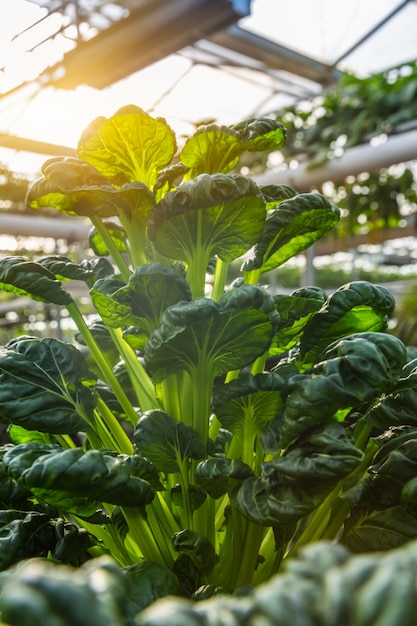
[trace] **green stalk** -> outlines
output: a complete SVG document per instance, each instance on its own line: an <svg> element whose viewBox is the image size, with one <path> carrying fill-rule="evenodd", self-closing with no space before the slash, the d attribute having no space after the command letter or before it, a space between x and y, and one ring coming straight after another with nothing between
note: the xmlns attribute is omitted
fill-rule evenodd
<svg viewBox="0 0 417 626"><path fill-rule="evenodd" d="M259 525L254 524L242 516L235 506L232 505L227 521L227 526L225 538L221 547L219 561L210 578L217 585L223 586L227 589L232 590L247 584L251 584L257 563L259 551L266 529Z"/></svg>
<svg viewBox="0 0 417 626"><path fill-rule="evenodd" d="M171 375L164 379L159 385L161 392L161 398L164 411L173 417L178 421L185 421L182 417L179 387L179 382L178 378L182 376L182 371L180 373Z"/></svg>
<svg viewBox="0 0 417 626"><path fill-rule="evenodd" d="M259 279L261 274L261 270L253 270L249 272L244 272L244 283L247 284L251 284L256 285L259 283Z"/></svg>
<svg viewBox="0 0 417 626"><path fill-rule="evenodd" d="M193 299L204 296L205 294L206 275L209 259L209 254L204 243L205 237L204 237L201 211L197 211L198 219L197 230L193 252L191 258L187 259L187 278L191 291Z"/></svg>
<svg viewBox="0 0 417 626"><path fill-rule="evenodd" d="M240 564L238 570L237 576L234 583L234 588L236 589L245 585L252 583L254 573L256 569L260 547L265 533L265 528L259 525L253 523L246 519L246 529L244 541L242 546Z"/></svg>
<svg viewBox="0 0 417 626"><path fill-rule="evenodd" d="M136 353L123 338L121 329L109 329L111 336L120 354L123 359L127 369L141 409L143 411L160 408L159 402L156 396L155 389L153 384L140 361Z"/></svg>
<svg viewBox="0 0 417 626"><path fill-rule="evenodd" d="M126 433L116 418L102 399L100 397L98 400L97 406L100 413L100 418L103 422L103 427L110 436L110 440L114 442L114 449L123 454L132 455L133 453L133 446Z"/></svg>
<svg viewBox="0 0 417 626"><path fill-rule="evenodd" d="M162 515L158 505L159 503L157 499L147 507L147 513L148 523L165 563L171 567L173 562L175 559L175 554L172 545L172 537L179 529L171 530L170 526L167 522L167 519ZM157 506L155 511L154 503Z"/></svg>
<svg viewBox="0 0 417 626"><path fill-rule="evenodd" d="M77 525L87 530L90 534L98 539L105 546L105 550L110 552L113 558L123 567L131 565L140 558L139 553L134 559L129 555L120 537L111 524L106 525L94 524L88 522L87 520L72 516L73 520L76 521Z"/></svg>
<svg viewBox="0 0 417 626"><path fill-rule="evenodd" d="M229 263L224 262L219 258L217 258L214 276L212 295L211 296L212 300L217 301L224 293L227 276L228 266L229 268Z"/></svg>
<svg viewBox="0 0 417 626"><path fill-rule="evenodd" d="M52 438L51 436L51 443L53 438L54 439L65 449L70 448L74 448L78 447L69 435L61 435L57 434Z"/></svg>
<svg viewBox="0 0 417 626"><path fill-rule="evenodd" d="M323 535L323 539L329 539L333 540L340 532L343 529L344 523L352 507L352 503L346 500L339 499L339 501L333 505L332 515ZM361 463L352 476L358 476L359 481L369 466L375 454L378 449L378 445L372 441L368 441L367 449Z"/></svg>
<svg viewBox="0 0 417 626"><path fill-rule="evenodd" d="M194 430L199 436L204 445L208 445L209 420L210 412L210 402L214 378L210 361L207 350L201 356L200 360L197 364L191 380L192 384L187 390L188 406L192 406L192 426ZM209 530L213 535L214 521L214 508L208 506L207 500L194 513L194 530L204 536L208 536Z"/></svg>
<svg viewBox="0 0 417 626"><path fill-rule="evenodd" d="M319 539L326 538L334 539L342 529L345 520L351 508L352 504L341 499L334 501L343 490L343 486L348 477L350 483L355 476L361 478L369 465L371 459L373 458L377 444L370 442L364 457L359 465L349 476L338 482L338 483L312 515L304 531L291 549L292 554L297 552L301 546L305 545ZM360 428L361 439L365 438L365 434L369 428L366 423L365 426Z"/></svg>
<svg viewBox="0 0 417 626"><path fill-rule="evenodd" d="M147 237L146 232L146 221L142 219L138 220L136 215L132 214L131 219L128 219L122 211L118 211L118 216L123 227L127 234L130 260L134 268L147 263L146 248L146 241Z"/></svg>
<svg viewBox="0 0 417 626"><path fill-rule="evenodd" d="M95 422L94 426L95 428L95 432L99 438L101 443L100 448L103 448L111 450L117 450L117 445L115 440L111 433L108 429L103 421L99 412L95 409Z"/></svg>
<svg viewBox="0 0 417 626"><path fill-rule="evenodd" d="M66 305L67 309L91 353L105 381L113 391L116 397L126 414L127 418L132 424L136 424L137 420L137 415L129 400L104 357L87 326L83 317L74 301Z"/></svg>
<svg viewBox="0 0 417 626"><path fill-rule="evenodd" d="M267 529L260 548L260 553L265 559L261 566L254 572L253 583L256 586L268 580L279 571L281 564L286 552L288 544L292 537L294 530L291 525L288 527L281 527L279 531L281 536L276 537L275 532L278 532L271 527ZM277 548L277 538L280 543Z"/></svg>
<svg viewBox="0 0 417 626"><path fill-rule="evenodd" d="M133 541L138 547L144 559L158 563L162 563L170 567L172 566L172 558L162 551L162 547L155 538L153 530L150 525L145 512L138 509L139 508L122 507L122 511L129 528L129 533Z"/></svg>
<svg viewBox="0 0 417 626"><path fill-rule="evenodd" d="M98 216L92 215L90 219L93 225L99 233L105 244L109 252L112 259L118 268L122 277L126 282L130 279L131 271L128 266L120 252L117 248L108 231L103 224L101 220Z"/></svg>
<svg viewBox="0 0 417 626"><path fill-rule="evenodd" d="M190 491L189 470L184 459L178 458L177 460L179 469L182 498L183 507L185 512L186 527L190 530L194 530L193 516L193 512L191 503L190 498Z"/></svg>
<svg viewBox="0 0 417 626"><path fill-rule="evenodd" d="M236 516L236 511L235 507L231 507L227 519L227 525L223 541L220 548L219 560L208 579L208 582L232 591L234 590L233 583L237 576L237 571L239 560L239 548L241 547L243 534L242 525L242 518Z"/></svg>
<svg viewBox="0 0 417 626"><path fill-rule="evenodd" d="M250 406L249 405L245 411L243 422L242 435L243 440L242 445L242 451L241 460L253 469L254 459L254 445L256 432L255 431L252 416L253 418L253 413Z"/></svg>

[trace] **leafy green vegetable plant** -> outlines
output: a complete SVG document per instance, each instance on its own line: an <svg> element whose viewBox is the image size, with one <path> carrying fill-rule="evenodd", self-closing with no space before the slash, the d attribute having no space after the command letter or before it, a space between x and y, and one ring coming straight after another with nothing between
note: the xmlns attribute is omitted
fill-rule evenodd
<svg viewBox="0 0 417 626"><path fill-rule="evenodd" d="M304 546L322 539L343 542L356 552L397 547L417 534L415 441L417 361L401 341L385 331L395 303L387 289L362 281L348 283L330 295L315 287L300 288L289 294L275 294L259 284L261 275L273 271L327 233L339 220L339 209L318 193L300 194L286 186L261 187L238 171L239 158L247 151L280 150L285 143L285 129L273 119L252 119L227 127L211 125L198 129L180 148L169 124L132 105L93 122L80 137L77 158L52 158L44 164L41 178L30 187L26 201L33 210L51 206L66 215L83 216L93 223L89 242L95 256L78 264L61 255L42 258L4 257L0 262L1 289L65 307L76 325L76 344L24 335L14 338L0 350L0 420L8 425L10 442L1 448L0 483L0 563L3 570L29 557L48 557L69 565L94 568L94 557L111 559L138 580L133 604L139 612L159 596L176 593L188 597L220 590L228 592L267 581ZM97 317L89 327L66 286L67 281L84 281ZM241 277L228 285L228 265L242 257ZM401 453L409 471L400 473L394 459Z"/></svg>

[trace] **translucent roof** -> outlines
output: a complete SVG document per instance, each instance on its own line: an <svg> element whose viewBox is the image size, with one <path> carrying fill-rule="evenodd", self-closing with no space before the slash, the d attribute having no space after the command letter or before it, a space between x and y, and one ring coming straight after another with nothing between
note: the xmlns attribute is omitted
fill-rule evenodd
<svg viewBox="0 0 417 626"><path fill-rule="evenodd" d="M133 103L156 115L163 115L179 134L190 132L196 123L208 120L228 124L256 115L273 115L283 107L300 99L311 98L336 81L342 70L364 77L417 58L417 4L415 0L345 0L339 3L332 0L200 0L115 0L111 2L99 0L3 0L0 29L0 161L11 168L34 173L45 159L45 154L31 153L11 138L29 139L74 148L83 129L98 115L110 116L122 105Z"/></svg>

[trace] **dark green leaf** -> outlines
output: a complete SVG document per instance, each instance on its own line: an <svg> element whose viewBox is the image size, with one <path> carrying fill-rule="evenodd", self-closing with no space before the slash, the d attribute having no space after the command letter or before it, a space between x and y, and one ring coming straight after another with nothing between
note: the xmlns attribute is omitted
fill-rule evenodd
<svg viewBox="0 0 417 626"><path fill-rule="evenodd" d="M272 298L262 288L252 285L246 285L226 292L218 302L205 298L198 298L189 303L179 303L168 308L163 314L161 324L157 330L152 333L145 347L145 364L156 381L160 381L169 375L185 368L192 376L199 363L209 364L209 372L214 376L232 369L239 369L252 362L268 348L276 327L278 318Z"/></svg>
<svg viewBox="0 0 417 626"><path fill-rule="evenodd" d="M10 573L1 595L2 619L12 626L87 626L113 626L125 623L126 607L127 580L121 568L110 557L101 557L87 562L79 568L58 564L46 559L36 558L24 562Z"/></svg>
<svg viewBox="0 0 417 626"><path fill-rule="evenodd" d="M382 431L383 430L390 427L408 425L417 427L417 361L413 360L405 365L397 384L387 393L376 401L364 417L365 421Z"/></svg>
<svg viewBox="0 0 417 626"><path fill-rule="evenodd" d="M20 295L28 296L35 300L43 302L50 302L56 304L66 305L72 302L72 298L70 294L61 289L61 284L47 268L24 257L18 256L13 257L5 257L0 260L0 288L5 291Z"/></svg>
<svg viewBox="0 0 417 626"><path fill-rule="evenodd" d="M201 174L195 179L185 182L175 190L166 194L164 198L156 205L149 218L148 227L149 236L158 251L168 257L190 263L195 262L195 255L204 255L204 264L206 268L210 257L217 256L225 262L230 262L247 252L258 239L262 232L266 213L263 196L254 181L241 175L210 174Z"/></svg>
<svg viewBox="0 0 417 626"><path fill-rule="evenodd" d="M46 556L53 543L53 529L50 523L50 519L47 515L34 511L28 512L22 511L0 511L0 570L2 571L20 560L37 556Z"/></svg>
<svg viewBox="0 0 417 626"><path fill-rule="evenodd" d="M195 475L196 480L212 498L216 499L233 490L244 480L254 474L249 466L238 459L216 458L210 458L199 463L196 468Z"/></svg>
<svg viewBox="0 0 417 626"><path fill-rule="evenodd" d="M358 466L363 456L362 452L356 449L342 425L335 423L313 431L300 443L296 445L283 456L278 455L263 465L263 475L259 478L250 478L244 481L237 494L237 503L240 511L253 522L265 525L284 525L297 521L317 508L339 480L346 476Z"/></svg>
<svg viewBox="0 0 417 626"><path fill-rule="evenodd" d="M380 394L389 392L400 376L406 357L405 345L394 336L382 333L372 332L354 334L331 344L312 368L309 374L294 376L288 380L288 392L280 429L282 446L284 447L305 430L316 424L323 423L330 419L343 419L343 413L338 415L338 411L349 409L377 398Z"/></svg>
<svg viewBox="0 0 417 626"><path fill-rule="evenodd" d="M417 596L415 592L415 579L417 543L413 540L403 547L383 553L363 555L353 555L343 546L326 541L314 542L302 549L298 555L287 560L284 571L256 589L242 596L221 594L200 602L174 597L162 599L142 612L136 619L137 626L182 626L256 624L268 626L334 626L338 625L355 626L414 626L417 607Z"/></svg>
<svg viewBox="0 0 417 626"><path fill-rule="evenodd" d="M280 356L296 345L300 338L306 325L315 313L320 310L327 297L325 292L318 288L309 287L296 290L289 295L278 295L274 296L274 300L276 308L280 316L280 320L277 332L274 337L269 352L269 356Z"/></svg>
<svg viewBox="0 0 417 626"><path fill-rule="evenodd" d="M135 326L149 334L158 327L163 312L167 307L180 301L191 301L191 292L188 284L180 271L172 267L157 263L140 265L132 274L127 284L113 290L112 286L116 287L118 283L97 282L92 291L92 297L97 310L109 326L120 327L130 325ZM104 295L112 293L110 297Z"/></svg>
<svg viewBox="0 0 417 626"><path fill-rule="evenodd" d="M49 270L53 274L57 280L62 281L78 280L83 281L89 284L96 280L96 272L93 265L81 264L77 264L67 257L58 255L51 255L51 256L39 258L37 262L42 266Z"/></svg>
<svg viewBox="0 0 417 626"><path fill-rule="evenodd" d="M417 536L417 517L401 506L398 506L374 512L362 520L361 524L355 527L343 537L343 543L352 551L358 553L366 553L376 551L386 551L394 549L406 544Z"/></svg>
<svg viewBox="0 0 417 626"><path fill-rule="evenodd" d="M22 485L31 491L38 500L46 502L60 510L70 512L84 516L93 514L101 501L127 507L147 505L153 500L154 493L148 482L131 474L127 457L103 450L89 450L85 452L80 448L63 449L56 445L36 444L20 444L4 454L3 461L9 474Z"/></svg>
<svg viewBox="0 0 417 626"><path fill-rule="evenodd" d="M335 226L339 220L339 209L328 201L324 196L312 193L301 194L282 202L277 208L268 212L262 237L255 245L253 259L246 262L243 267L243 271L259 270L263 273L278 267L313 244Z"/></svg>
<svg viewBox="0 0 417 626"><path fill-rule="evenodd" d="M268 211L277 207L277 205L286 200L292 198L297 195L297 191L290 186L282 185L268 185L262 186L260 188L266 202L266 207Z"/></svg>
<svg viewBox="0 0 417 626"><path fill-rule="evenodd" d="M194 486L195 485L189 485L188 492L188 498L191 505L191 508L193 511L199 508L207 498L207 494L205 490ZM175 505L180 507L184 507L184 500L182 488L180 484L176 484L170 489L171 500Z"/></svg>
<svg viewBox="0 0 417 626"><path fill-rule="evenodd" d="M136 614L162 597L176 594L179 586L178 579L172 571L163 565L149 561L143 561L122 569L125 575L127 586L127 602L126 611L127 619L133 621Z"/></svg>
<svg viewBox="0 0 417 626"><path fill-rule="evenodd" d="M242 441L246 432L248 436L248 427L253 435L257 435L265 424L276 416L283 404L280 392L283 385L283 379L277 374L264 372L254 376L247 372L241 372L237 378L224 385L215 387L212 402L212 408L223 427L230 431Z"/></svg>
<svg viewBox="0 0 417 626"><path fill-rule="evenodd" d="M62 562L72 564L75 566L89 559L90 555L88 549L93 547L96 542L93 538L84 528L80 528L72 523L66 522L59 518L54 525L54 545L51 549L52 558Z"/></svg>
<svg viewBox="0 0 417 626"><path fill-rule="evenodd" d="M184 553L191 558L191 559L203 576L210 574L217 561L217 557L214 548L210 542L206 537L202 536L197 533L190 530L183 530L176 533L175 534L172 541L174 550L178 552Z"/></svg>
<svg viewBox="0 0 417 626"><path fill-rule="evenodd" d="M300 351L307 363L312 362L325 347L337 339L352 333L382 331L386 329L388 320L395 307L395 301L392 294L385 287L372 284L366 281L354 281L341 287L328 298L319 312L310 319L304 328L304 332L300 342Z"/></svg>
<svg viewBox="0 0 417 626"><path fill-rule="evenodd" d="M187 459L200 459L206 456L205 447L196 432L189 426L176 420L162 410L151 410L144 413L140 418L134 432L134 442L141 454L154 464L160 472L170 473L178 471L178 464Z"/></svg>
<svg viewBox="0 0 417 626"><path fill-rule="evenodd" d="M90 388L95 384L95 378L82 354L73 346L52 338L42 339L23 336L8 343L0 352L0 420L7 423L14 423L28 429L57 434L68 434L90 429L89 420L92 416L96 403L96 396Z"/></svg>

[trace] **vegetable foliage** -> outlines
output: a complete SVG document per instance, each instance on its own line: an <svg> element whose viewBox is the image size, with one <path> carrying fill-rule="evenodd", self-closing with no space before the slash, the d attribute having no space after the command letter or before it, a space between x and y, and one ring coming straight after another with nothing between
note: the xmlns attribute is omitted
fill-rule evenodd
<svg viewBox="0 0 417 626"><path fill-rule="evenodd" d="M0 420L8 426L9 442L1 448L0 483L1 567L4 571L4 619L23 625L19 596L32 617L32 601L49 614L64 615L55 623L66 624L67 606L53 590L63 582L81 605L94 607L93 623L111 623L109 614L129 620L159 597L174 594L195 598L267 582L285 566L292 576L311 565L293 559L304 546L323 539L346 544L352 552L378 551L401 546L417 535L416 366L404 344L386 331L395 301L385 288L362 281L348 283L330 295L311 286L286 295L271 293L258 283L260 276L276 269L331 230L339 220L339 209L318 193L302 194L283 186L261 187L235 170L243 152L283 148L285 129L275 120L247 120L231 127L203 126L180 149L168 124L132 105L91 123L80 139L77 158L52 158L44 164L41 178L30 186L26 201L33 210L49 205L66 214L87 217L92 221L91 247L98 258L78 264L59 255L34 261L12 256L0 261L0 284L4 290L65 307L76 325L76 344L24 335L10 340L0 351ZM321 570L300 578L303 616L326 568L345 561L347 548L323 545ZM74 279L87 283L97 316L89 328L65 284ZM66 566L82 566L70 583L65 567L51 577L48 556ZM228 285L228 264L242 257L241 278ZM372 558L351 565L370 577L380 561ZM140 624L163 624L158 614L138 619ZM72 623L81 623L76 601L71 606ZM112 591L97 594L96 576ZM234 600L225 600L221 610L234 612ZM353 613L351 624L371 623ZM19 561L35 557L43 559L20 567ZM177 611L192 611L186 600ZM267 585L253 599L255 608Z"/></svg>

